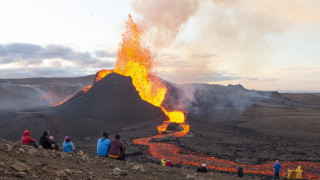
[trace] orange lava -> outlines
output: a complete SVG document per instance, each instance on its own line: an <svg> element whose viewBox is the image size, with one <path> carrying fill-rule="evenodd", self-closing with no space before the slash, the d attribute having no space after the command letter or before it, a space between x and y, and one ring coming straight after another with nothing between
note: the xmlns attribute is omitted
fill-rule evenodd
<svg viewBox="0 0 320 180"><path fill-rule="evenodd" d="M136 139L132 140L134 144L150 146L146 152L155 158L159 159L168 159L175 164L180 164L196 166L200 166L204 163L206 164L208 169L229 172L237 172L238 167L241 166L244 168L244 173L256 174L269 175L273 175L273 169L274 161L269 161L264 164L258 165L252 165L238 164L234 162L228 160L220 159L214 157L210 157L200 153L197 153L185 150L176 145L172 144L151 142L149 141L154 138L159 138L171 135L173 135L176 137L181 137L187 134L189 126L185 124L179 124L184 126L185 130L178 132L170 134L159 134L151 137ZM293 162L289 161L282 161L281 164L280 176L286 177L287 173L287 169L295 169L299 166L301 166L303 171L302 175L303 179L320 179L320 162L305 162L297 161Z"/></svg>

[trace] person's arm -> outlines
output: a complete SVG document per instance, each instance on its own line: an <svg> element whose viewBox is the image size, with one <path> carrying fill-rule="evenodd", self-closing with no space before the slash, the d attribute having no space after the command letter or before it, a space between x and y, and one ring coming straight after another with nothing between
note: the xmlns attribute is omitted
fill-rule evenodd
<svg viewBox="0 0 320 180"><path fill-rule="evenodd" d="M123 143L120 141L120 146L121 144L120 149L122 152L124 149Z"/></svg>
<svg viewBox="0 0 320 180"><path fill-rule="evenodd" d="M37 141L29 136L27 136L28 141L31 142L35 142Z"/></svg>

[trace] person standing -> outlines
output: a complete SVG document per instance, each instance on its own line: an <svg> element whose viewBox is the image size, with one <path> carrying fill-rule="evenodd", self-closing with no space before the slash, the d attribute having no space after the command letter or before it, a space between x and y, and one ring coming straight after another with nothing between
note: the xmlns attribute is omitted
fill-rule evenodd
<svg viewBox="0 0 320 180"><path fill-rule="evenodd" d="M21 139L21 142L25 145L32 146L36 148L38 148L38 145L36 144L36 140L32 138L31 138L29 130L25 130L24 133L24 134Z"/></svg>
<svg viewBox="0 0 320 180"><path fill-rule="evenodd" d="M41 137L40 138L39 143L42 147L44 149L52 149L51 144L49 140L49 131L44 131Z"/></svg>
<svg viewBox="0 0 320 180"><path fill-rule="evenodd" d="M120 141L120 136L121 135L117 134L115 135L115 139L111 141L111 143L108 155L109 157L114 158L120 160L125 160L125 149L123 145L121 139Z"/></svg>
<svg viewBox="0 0 320 180"><path fill-rule="evenodd" d="M281 166L278 159L277 161L276 159L276 162L273 167L274 167L274 178L277 179L281 179L279 177L279 173Z"/></svg>
<svg viewBox="0 0 320 180"><path fill-rule="evenodd" d="M108 133L106 132L104 132L103 135L103 137L98 140L97 147L97 154L100 156L104 156L102 157L108 156L109 151L111 143L111 142L108 137Z"/></svg>

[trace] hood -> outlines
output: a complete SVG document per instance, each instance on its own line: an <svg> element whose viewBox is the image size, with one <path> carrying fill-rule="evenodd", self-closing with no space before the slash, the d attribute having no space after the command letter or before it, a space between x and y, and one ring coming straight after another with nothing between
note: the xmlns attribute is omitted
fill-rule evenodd
<svg viewBox="0 0 320 180"><path fill-rule="evenodd" d="M25 136L30 136L30 134L29 130L25 130L24 133Z"/></svg>
<svg viewBox="0 0 320 180"><path fill-rule="evenodd" d="M97 141L102 142L106 142L104 141L108 140L110 139L101 138Z"/></svg>

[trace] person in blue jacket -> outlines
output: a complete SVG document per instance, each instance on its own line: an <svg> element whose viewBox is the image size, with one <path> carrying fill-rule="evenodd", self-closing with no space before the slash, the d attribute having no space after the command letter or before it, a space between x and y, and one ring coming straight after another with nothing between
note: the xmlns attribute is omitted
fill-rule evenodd
<svg viewBox="0 0 320 180"><path fill-rule="evenodd" d="M74 150L74 146L72 142L71 141L71 137L70 136L66 136L65 138L65 142L63 144L63 152L70 153L72 153Z"/></svg>
<svg viewBox="0 0 320 180"><path fill-rule="evenodd" d="M275 179L281 179L279 177L279 173L281 166L278 159L277 161L276 159L276 162L273 167L274 167L274 175Z"/></svg>
<svg viewBox="0 0 320 180"><path fill-rule="evenodd" d="M110 146L111 145L111 141L108 138L108 134L109 133L105 132L103 133L103 137L98 140L97 147L97 154L100 156L104 156L104 157L108 155Z"/></svg>

